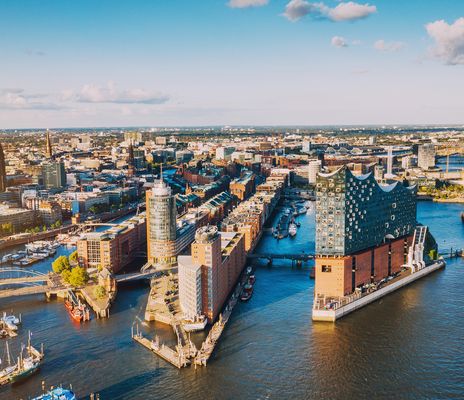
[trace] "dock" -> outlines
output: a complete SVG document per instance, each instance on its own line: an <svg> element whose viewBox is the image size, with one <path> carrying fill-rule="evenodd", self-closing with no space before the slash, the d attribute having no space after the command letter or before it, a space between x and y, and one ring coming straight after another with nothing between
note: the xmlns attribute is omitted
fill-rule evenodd
<svg viewBox="0 0 464 400"><path fill-rule="evenodd" d="M222 314L220 314L218 321L214 324L210 331L208 335L197 354L193 360L194 365L206 366L223 332L235 306L237 303L243 288L242 282L239 282L236 288Z"/></svg>
<svg viewBox="0 0 464 400"><path fill-rule="evenodd" d="M184 353L183 351L176 351L172 349L164 344L159 344L159 340L153 341L146 338L139 332L134 333L132 328L132 339L151 351L166 361L170 363L179 369L187 366L191 363L188 357Z"/></svg>
<svg viewBox="0 0 464 400"><path fill-rule="evenodd" d="M93 310L98 318L109 318L109 312L111 304L112 298L106 295L103 299L98 299L94 296L93 292L96 285L89 285L79 290L79 294L82 296L85 301Z"/></svg>

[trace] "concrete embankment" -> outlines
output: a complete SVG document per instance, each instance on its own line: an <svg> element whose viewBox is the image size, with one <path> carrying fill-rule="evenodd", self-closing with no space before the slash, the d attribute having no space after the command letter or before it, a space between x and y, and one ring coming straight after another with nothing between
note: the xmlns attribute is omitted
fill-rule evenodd
<svg viewBox="0 0 464 400"><path fill-rule="evenodd" d="M3 239L3 241L0 241L0 250L3 250L7 248L29 243L30 242L49 239L57 236L62 233L66 233L75 228L77 225L69 225L56 229L29 235L25 235L17 238L9 239Z"/></svg>
<svg viewBox="0 0 464 400"><path fill-rule="evenodd" d="M386 286L362 297L334 310L314 309L313 307L312 316L313 321L320 321L333 322L342 317L351 313L356 310L365 306L401 288L427 275L439 269L443 268L446 264L444 260L440 260L435 263Z"/></svg>

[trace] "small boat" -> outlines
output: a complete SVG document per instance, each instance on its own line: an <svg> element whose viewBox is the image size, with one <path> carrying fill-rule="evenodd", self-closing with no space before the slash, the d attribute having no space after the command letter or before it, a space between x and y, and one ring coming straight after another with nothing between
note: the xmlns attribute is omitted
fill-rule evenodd
<svg viewBox="0 0 464 400"><path fill-rule="evenodd" d="M249 300L252 296L253 290L253 285L248 283L244 285L244 288L240 298L240 300L244 302Z"/></svg>
<svg viewBox="0 0 464 400"><path fill-rule="evenodd" d="M1 263L10 263L8 262L12 261L12 256L14 255L10 254L6 254L8 255L3 256L1 260Z"/></svg>
<svg viewBox="0 0 464 400"><path fill-rule="evenodd" d="M2 319L2 321L11 323L15 325L17 325L21 324L21 319L17 317L14 315L6 315L6 313L4 313Z"/></svg>
<svg viewBox="0 0 464 400"><path fill-rule="evenodd" d="M74 305L70 302L72 301L66 300L65 301L65 307L70 311L72 311L74 307Z"/></svg>
<svg viewBox="0 0 464 400"><path fill-rule="evenodd" d="M289 229L288 231L290 236L293 237L295 236L297 232L297 228L296 224L293 223L289 225Z"/></svg>
<svg viewBox="0 0 464 400"><path fill-rule="evenodd" d="M251 274L252 270L252 267L250 266L248 266L246 270L247 275L248 274Z"/></svg>
<svg viewBox="0 0 464 400"><path fill-rule="evenodd" d="M32 399L33 400L75 400L77 399L75 393L71 390L65 389L61 387L56 387L58 388L51 388L50 391Z"/></svg>
<svg viewBox="0 0 464 400"><path fill-rule="evenodd" d="M78 303L77 304L69 299L65 300L65 306L71 318L77 322L85 321L89 321L90 319L90 313L89 309L85 305Z"/></svg>
<svg viewBox="0 0 464 400"><path fill-rule="evenodd" d="M2 320L4 324L7 329L12 331L16 331L18 330L18 326L10 321Z"/></svg>
<svg viewBox="0 0 464 400"><path fill-rule="evenodd" d="M78 308L74 308L73 310L69 310L69 313L70 315L75 321L80 322L81 322L83 318L83 314L81 310Z"/></svg>
<svg viewBox="0 0 464 400"><path fill-rule="evenodd" d="M11 359L8 342L6 342L6 351L7 365L4 369L0 369L0 386L9 382L9 377L13 374L17 367L16 364L11 365ZM1 364L1 359L0 362Z"/></svg>
<svg viewBox="0 0 464 400"><path fill-rule="evenodd" d="M254 285L254 284L256 280L256 279L255 275L250 275L249 280L248 278L248 283L252 285Z"/></svg>
<svg viewBox="0 0 464 400"><path fill-rule="evenodd" d="M15 383L27 378L36 372L37 372L40 367L40 362L33 357L31 356L19 361L18 366L18 371L10 377L10 382Z"/></svg>

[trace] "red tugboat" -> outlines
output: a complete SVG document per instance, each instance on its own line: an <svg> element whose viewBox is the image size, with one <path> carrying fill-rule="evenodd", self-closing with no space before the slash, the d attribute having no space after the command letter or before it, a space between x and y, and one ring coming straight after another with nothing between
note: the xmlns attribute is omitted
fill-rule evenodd
<svg viewBox="0 0 464 400"><path fill-rule="evenodd" d="M79 323L82 321L86 321L90 320L90 313L87 307L81 304L80 302L76 304L76 303L68 298L65 302L65 306L72 319Z"/></svg>

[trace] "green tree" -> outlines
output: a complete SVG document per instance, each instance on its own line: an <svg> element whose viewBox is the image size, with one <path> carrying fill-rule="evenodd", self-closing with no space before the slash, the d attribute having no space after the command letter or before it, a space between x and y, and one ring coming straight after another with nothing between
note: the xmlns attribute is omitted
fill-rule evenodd
<svg viewBox="0 0 464 400"><path fill-rule="evenodd" d="M88 274L85 268L81 267L74 267L71 271L70 275L69 276L69 284L70 284L74 287L79 287L84 285L88 282L89 278Z"/></svg>
<svg viewBox="0 0 464 400"><path fill-rule="evenodd" d="M70 283L69 279L71 274L71 270L66 269L61 272L61 277L65 283Z"/></svg>
<svg viewBox="0 0 464 400"><path fill-rule="evenodd" d="M101 299L105 297L106 295L106 290L103 286L97 285L94 290L94 294L97 299Z"/></svg>
<svg viewBox="0 0 464 400"><path fill-rule="evenodd" d="M70 254L69 259L70 263L77 264L78 262L78 253L79 252L75 251L74 252Z"/></svg>
<svg viewBox="0 0 464 400"><path fill-rule="evenodd" d="M65 270L70 270L70 266L69 259L65 256L59 256L52 264L52 268L55 273L61 273Z"/></svg>

